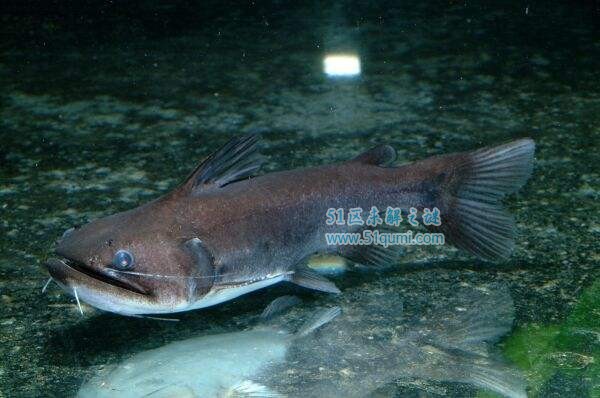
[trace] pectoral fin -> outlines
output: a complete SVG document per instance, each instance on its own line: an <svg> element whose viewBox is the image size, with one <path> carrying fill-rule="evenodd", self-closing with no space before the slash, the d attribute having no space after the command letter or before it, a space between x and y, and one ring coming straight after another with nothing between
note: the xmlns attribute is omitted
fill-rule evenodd
<svg viewBox="0 0 600 398"><path fill-rule="evenodd" d="M271 302L263 311L260 317L263 321L269 320L278 315L282 313L288 309L300 303L302 301L297 297L288 295L279 297Z"/></svg>
<svg viewBox="0 0 600 398"><path fill-rule="evenodd" d="M334 283L303 265L297 267L295 271L288 276L287 281L306 288L331 293L340 293L340 290L336 287Z"/></svg>
<svg viewBox="0 0 600 398"><path fill-rule="evenodd" d="M330 308L322 309L313 314L300 328L294 335L297 338L306 336L310 334L319 328L328 323L336 317L341 314L341 307L332 307Z"/></svg>
<svg viewBox="0 0 600 398"><path fill-rule="evenodd" d="M249 380L244 380L228 389L222 396L229 398L284 398L285 396L274 391L263 385L254 382Z"/></svg>

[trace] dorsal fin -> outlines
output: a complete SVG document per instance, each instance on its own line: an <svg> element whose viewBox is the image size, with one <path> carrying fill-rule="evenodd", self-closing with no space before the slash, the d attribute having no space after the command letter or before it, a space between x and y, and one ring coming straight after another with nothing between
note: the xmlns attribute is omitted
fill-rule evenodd
<svg viewBox="0 0 600 398"><path fill-rule="evenodd" d="M254 175L260 168L264 162L264 158L258 153L258 146L259 136L255 134L251 134L233 138L202 161L190 175L184 184L193 194L201 192L205 188L209 186L218 187L222 187L228 184Z"/></svg>
<svg viewBox="0 0 600 398"><path fill-rule="evenodd" d="M380 166L386 166L390 164L396 160L397 155L395 149L389 145L380 145L361 154L352 160L354 162L358 162Z"/></svg>

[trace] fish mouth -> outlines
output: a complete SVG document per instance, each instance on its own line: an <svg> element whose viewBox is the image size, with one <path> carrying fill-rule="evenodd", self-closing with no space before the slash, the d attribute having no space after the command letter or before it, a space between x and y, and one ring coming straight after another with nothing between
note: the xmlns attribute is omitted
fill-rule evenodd
<svg viewBox="0 0 600 398"><path fill-rule="evenodd" d="M44 264L49 272L51 277L62 285L66 286L70 286L74 284L82 284L93 287L102 288L108 286L139 295L147 295L147 292L138 284L128 280L109 269L105 272L93 269L77 261L66 258L50 258Z"/></svg>

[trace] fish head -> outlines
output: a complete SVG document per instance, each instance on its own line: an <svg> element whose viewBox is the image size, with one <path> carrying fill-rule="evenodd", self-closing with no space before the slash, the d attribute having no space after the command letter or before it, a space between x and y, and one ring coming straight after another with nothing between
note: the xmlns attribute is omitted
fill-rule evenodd
<svg viewBox="0 0 600 398"><path fill-rule="evenodd" d="M96 308L126 315L176 312L185 310L197 295L210 289L213 277L211 264L199 268L197 253L190 249L189 240L181 226L185 224L177 220L177 211L165 200L152 202L134 209L95 220L83 226L66 230L55 249L56 258L49 259L45 264L51 276L64 290Z"/></svg>

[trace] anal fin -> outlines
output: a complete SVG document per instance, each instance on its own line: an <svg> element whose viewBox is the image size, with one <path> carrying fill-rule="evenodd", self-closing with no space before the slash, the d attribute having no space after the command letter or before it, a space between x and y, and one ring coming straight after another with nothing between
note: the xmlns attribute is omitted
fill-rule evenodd
<svg viewBox="0 0 600 398"><path fill-rule="evenodd" d="M264 321L271 319L276 316L282 313L288 309L300 303L301 301L298 297L289 295L279 297L274 300L265 308L259 318Z"/></svg>
<svg viewBox="0 0 600 398"><path fill-rule="evenodd" d="M341 308L336 306L334 307L322 309L314 313L300 328L294 335L297 338L306 336L310 334L319 328L323 326L331 321L342 313Z"/></svg>

